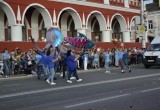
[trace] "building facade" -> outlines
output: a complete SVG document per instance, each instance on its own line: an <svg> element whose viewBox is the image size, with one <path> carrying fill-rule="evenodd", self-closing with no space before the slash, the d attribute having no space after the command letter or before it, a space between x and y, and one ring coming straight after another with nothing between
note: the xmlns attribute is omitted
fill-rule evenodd
<svg viewBox="0 0 160 110"><path fill-rule="evenodd" d="M140 16L140 0L0 0L0 41L29 41L29 37L31 34L36 41L40 41L45 39L47 30L50 27L55 27L60 29L64 37L76 37L79 31L80 32L86 35L90 39L94 41L103 42L111 42L114 40L124 42L135 42L135 35L132 35L132 31L136 31L131 28L134 22L134 18L137 16Z"/></svg>
<svg viewBox="0 0 160 110"><path fill-rule="evenodd" d="M154 37L160 37L160 1L159 3L155 3L147 4L146 7L146 11L148 12L147 16L148 22L148 39L150 43L152 41Z"/></svg>

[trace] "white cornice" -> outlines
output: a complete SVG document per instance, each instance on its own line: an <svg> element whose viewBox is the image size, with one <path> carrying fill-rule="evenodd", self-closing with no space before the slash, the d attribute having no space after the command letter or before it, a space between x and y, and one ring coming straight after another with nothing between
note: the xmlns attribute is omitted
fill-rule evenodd
<svg viewBox="0 0 160 110"><path fill-rule="evenodd" d="M83 1L73 0L47 0L49 1L60 2L73 4L80 5L88 6L93 7L101 8L115 10L129 12L131 12L140 14L140 10L136 9L132 9L123 7L114 6L108 5L97 3Z"/></svg>

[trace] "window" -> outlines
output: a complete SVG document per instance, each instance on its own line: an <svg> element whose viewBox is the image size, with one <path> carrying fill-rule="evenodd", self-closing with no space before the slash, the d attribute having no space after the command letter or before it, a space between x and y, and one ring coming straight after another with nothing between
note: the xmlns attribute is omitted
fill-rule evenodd
<svg viewBox="0 0 160 110"><path fill-rule="evenodd" d="M148 29L153 29L153 22L154 21L150 20L148 22Z"/></svg>

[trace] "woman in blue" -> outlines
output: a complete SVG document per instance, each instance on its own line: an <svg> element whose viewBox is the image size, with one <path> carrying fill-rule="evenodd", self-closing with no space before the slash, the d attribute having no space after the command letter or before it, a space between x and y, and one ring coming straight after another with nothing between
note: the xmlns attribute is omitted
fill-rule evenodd
<svg viewBox="0 0 160 110"><path fill-rule="evenodd" d="M68 70L68 78L67 82L69 83L73 83L72 82L70 79L73 72L73 76L75 76L77 80L77 82L83 81L82 80L81 78L80 80L77 74L77 68L76 70L77 66L77 64L78 56L76 59L75 56L74 51L70 50L68 50L67 53L67 57L66 62Z"/></svg>
<svg viewBox="0 0 160 110"><path fill-rule="evenodd" d="M48 83L52 85L53 85L57 84L53 82L54 77L55 73L54 66L56 61L58 61L58 58L54 57L56 56L51 56L51 52L49 49L47 52L47 58L46 58L48 69L49 67L49 72L50 74L47 80L45 81Z"/></svg>

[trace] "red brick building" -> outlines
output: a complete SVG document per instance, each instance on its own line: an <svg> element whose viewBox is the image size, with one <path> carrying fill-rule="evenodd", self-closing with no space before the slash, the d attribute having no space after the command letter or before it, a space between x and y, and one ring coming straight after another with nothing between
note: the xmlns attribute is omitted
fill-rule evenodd
<svg viewBox="0 0 160 110"><path fill-rule="evenodd" d="M36 41L45 39L47 30L50 27L56 27L60 29L62 33L65 37L73 37L77 36L77 33L80 32L86 35L90 39L94 41L103 42L108 42L112 43L113 39L117 39L119 41L124 42L128 42L130 43L134 41L131 37L131 25L135 17L140 15L140 0L1 0L0 5L0 39L1 43L5 41L9 41L10 43L15 42L21 42L22 44L29 41L29 36L32 35Z"/></svg>

